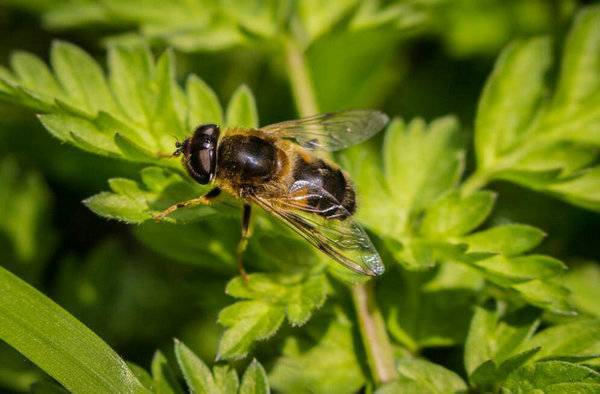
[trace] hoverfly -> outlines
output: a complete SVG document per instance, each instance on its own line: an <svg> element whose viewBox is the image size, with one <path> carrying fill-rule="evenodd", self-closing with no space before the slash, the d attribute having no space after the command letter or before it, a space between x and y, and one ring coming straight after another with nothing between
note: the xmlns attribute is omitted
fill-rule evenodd
<svg viewBox="0 0 600 394"><path fill-rule="evenodd" d="M182 164L193 179L201 184L213 183L215 187L203 196L176 204L154 216L158 221L179 208L208 204L223 191L243 201L242 233L238 250L238 267L243 278L248 279L242 264L242 256L248 241L252 203L257 205L283 222L315 247L346 267L359 273L374 276L383 273L384 267L380 257L363 228L352 217L356 209L355 192L347 174L332 162L317 156L316 151L336 151L366 140L382 129L389 120L383 112L364 110L350 110L341 112L323 114L269 125L258 129L232 127L223 129L214 124L207 124L197 127L193 134L181 143L177 142L174 156L182 155Z"/></svg>

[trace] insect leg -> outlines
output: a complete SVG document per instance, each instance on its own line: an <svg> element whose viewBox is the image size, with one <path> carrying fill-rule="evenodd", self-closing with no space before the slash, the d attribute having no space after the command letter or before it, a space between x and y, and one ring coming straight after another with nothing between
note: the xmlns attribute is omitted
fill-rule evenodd
<svg viewBox="0 0 600 394"><path fill-rule="evenodd" d="M237 257L238 269L241 276L244 282L248 283L248 276L243 266L243 256L247 246L250 235L251 206L250 204L245 203L243 207L242 225L241 236L237 249Z"/></svg>
<svg viewBox="0 0 600 394"><path fill-rule="evenodd" d="M173 212L181 208L198 206L199 205L208 205L212 199L216 198L221 192L221 188L215 187L203 196L178 203L171 206L153 216L154 220L159 221Z"/></svg>

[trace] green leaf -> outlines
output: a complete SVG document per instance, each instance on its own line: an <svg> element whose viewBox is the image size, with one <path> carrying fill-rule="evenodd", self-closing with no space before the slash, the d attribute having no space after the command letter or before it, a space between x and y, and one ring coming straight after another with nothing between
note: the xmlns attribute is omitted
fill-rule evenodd
<svg viewBox="0 0 600 394"><path fill-rule="evenodd" d="M475 143L478 162L478 168L467 189L476 183L483 184L495 179L509 180L530 188L548 193L576 205L595 211L600 210L600 197L598 193L598 167L592 167L598 156L600 113L600 62L597 56L600 39L600 31L596 27L600 22L600 7L584 8L579 14L569 34L563 53L561 69L556 92L552 95L548 94L544 77L551 64L551 42L543 37L515 42L503 51L487 83L480 101L476 121Z"/></svg>
<svg viewBox="0 0 600 394"><path fill-rule="evenodd" d="M130 47L124 46L114 46L109 48L108 52L109 80L110 86L115 98L121 109L125 113L128 118L137 123L145 125L149 124L150 101L148 97L152 94L147 81L151 80L154 73L154 64L151 52L148 47L142 46Z"/></svg>
<svg viewBox="0 0 600 394"><path fill-rule="evenodd" d="M244 373L239 391L240 394L266 394L270 393L270 389L266 374L264 369L260 363L256 359L255 358L250 365Z"/></svg>
<svg viewBox="0 0 600 394"><path fill-rule="evenodd" d="M162 135L157 136L161 146L168 146L169 142L174 147L173 138L164 131L166 131L178 137L185 137L190 133L183 121L187 109L185 96L181 89L175 80L175 60L173 52L168 49L157 60L154 78L153 85L158 91L154 93L156 98L152 110L151 118L153 123L153 129L162 131Z"/></svg>
<svg viewBox="0 0 600 394"><path fill-rule="evenodd" d="M242 379L241 386L239 386L238 376L234 368L227 365L216 365L211 372L204 362L189 349L186 345L175 339L175 352L179 366L181 369L189 390L193 393L204 394L225 394L230 393L251 394L257 393L266 394L270 393L269 385L266 374L261 364L255 358L246 370Z"/></svg>
<svg viewBox="0 0 600 394"><path fill-rule="evenodd" d="M410 350L416 352L425 347L450 346L463 343L468 329L468 324L472 315L472 305L475 300L476 293L474 289L466 288L464 283L450 284L442 283L447 280L461 280L455 277L450 279L448 275L461 275L460 271L462 266L448 263L448 270L441 271L447 266L445 263L435 275L430 272L415 272L403 271L398 275L387 275L383 277L378 285L378 297L391 336ZM472 281L472 278L467 276L465 280Z"/></svg>
<svg viewBox="0 0 600 394"><path fill-rule="evenodd" d="M40 120L50 133L60 140L92 153L163 166L180 168L176 160L168 160L165 156L173 151L176 138L186 138L196 126L197 122L210 117L212 122L222 122L222 110L213 92L196 77L190 77L186 94L176 82L174 58L172 52L168 50L155 62L149 49L144 44L110 46L108 57L108 82L102 69L89 55L74 45L56 41L51 51L52 74L38 58L22 53L15 54L11 61L15 73L5 72L0 74L0 88L3 100L16 103L40 112ZM251 94L247 90L238 101L236 116L245 116L244 122L256 113L249 113L247 98Z"/></svg>
<svg viewBox="0 0 600 394"><path fill-rule="evenodd" d="M224 393L233 393L238 392L239 383L239 379L236 370L232 367L228 365L215 365L213 368L213 374L215 382L220 389Z"/></svg>
<svg viewBox="0 0 600 394"><path fill-rule="evenodd" d="M471 321L470 327L466 341L465 346L464 362L467 373L470 375L481 365L488 360L492 359L493 355L488 343L488 339L495 329L497 322L497 314L488 307L476 307L475 312Z"/></svg>
<svg viewBox="0 0 600 394"><path fill-rule="evenodd" d="M164 355L158 350L153 357L151 368L154 381L155 392L159 394L174 394L183 393L183 392L177 381L177 378Z"/></svg>
<svg viewBox="0 0 600 394"><path fill-rule="evenodd" d="M64 99L64 92L44 62L36 56L25 52L16 52L11 58L11 66L14 71L16 76L21 82L23 87L28 90L33 92L37 92L41 99L50 104L56 98Z"/></svg>
<svg viewBox="0 0 600 394"><path fill-rule="evenodd" d="M355 328L352 322L341 309L335 309L327 308L319 317L310 321L305 327L302 335L287 337L283 348L283 355L277 359L270 375L270 382L274 390L281 392L322 392L355 393L363 386L365 379L354 335Z"/></svg>
<svg viewBox="0 0 600 394"><path fill-rule="evenodd" d="M60 140L69 142L81 149L96 154L107 156L117 156L119 151L112 136L106 135L97 122L98 118L91 120L76 116L64 114L48 114L46 115L39 115L38 118L42 124L52 135Z"/></svg>
<svg viewBox="0 0 600 394"><path fill-rule="evenodd" d="M234 92L227 107L226 118L226 124L230 127L241 127L256 128L259 126L257 110L254 97L248 87L244 85L242 85Z"/></svg>
<svg viewBox="0 0 600 394"><path fill-rule="evenodd" d="M494 275L499 275L504 279L516 282L520 282L537 278L542 279L553 277L562 273L566 270L566 266L560 261L551 257L542 255L526 255L526 256L506 258L502 256L498 256L476 262L473 264Z"/></svg>
<svg viewBox="0 0 600 394"><path fill-rule="evenodd" d="M549 192L557 194L568 201L576 205L595 211L600 211L600 166L596 166L580 172L576 177L559 182L548 187Z"/></svg>
<svg viewBox="0 0 600 394"><path fill-rule="evenodd" d="M226 293L237 298L266 301L276 307L284 309L288 320L294 326L303 325L310 317L315 309L321 308L329 291L329 284L324 273L318 272L317 273L295 274L253 274L249 276L248 282L244 282L240 276L235 278L227 284Z"/></svg>
<svg viewBox="0 0 600 394"><path fill-rule="evenodd" d="M29 392L33 394L65 394L70 393L59 385L53 382L49 381L42 380L31 384L29 388Z"/></svg>
<svg viewBox="0 0 600 394"><path fill-rule="evenodd" d="M266 39L271 38L277 33L279 20L287 11L288 4L273 0L266 1L258 0L250 0L238 1L226 0L222 2L222 6L225 7L245 29L254 34Z"/></svg>
<svg viewBox="0 0 600 394"><path fill-rule="evenodd" d="M0 267L0 338L33 362L71 391L78 392L112 392L133 393L146 392L141 383L136 379L123 360L98 337L85 326L48 298L4 269Z"/></svg>
<svg viewBox="0 0 600 394"><path fill-rule="evenodd" d="M53 45L51 52L51 63L57 77L68 97L67 102L75 106L92 115L102 110L111 113L118 113L103 72L96 62L86 53L79 48L66 42L56 41Z"/></svg>
<svg viewBox="0 0 600 394"><path fill-rule="evenodd" d="M540 347L541 349L535 358L539 358L566 356L583 356L596 354L600 354L600 320L596 319L581 319L570 323L562 324L550 327L536 334L526 345L530 347Z"/></svg>
<svg viewBox="0 0 600 394"><path fill-rule="evenodd" d="M539 324L538 313L534 310L526 307L508 314L501 319L498 312L489 306L475 308L475 313L471 322L465 345L465 353L464 357L465 367L470 377L479 369L480 378L483 373L480 368L492 368L488 373L495 376L499 373L494 365L502 365L505 361L507 366L512 364L508 361L522 343L526 343L526 351L536 347L528 341ZM489 367L481 367L487 363Z"/></svg>
<svg viewBox="0 0 600 394"><path fill-rule="evenodd" d="M95 213L106 218L119 220L131 223L139 223L152 218L152 215L157 213L173 204L201 196L209 187L200 187L185 180L178 174L172 171L155 167L148 167L141 171L142 183L122 178L115 178L108 181L113 192L103 192L84 200L84 204ZM205 216L215 212L211 207L201 206L196 208L181 209L165 220L172 221L188 221L194 218Z"/></svg>
<svg viewBox="0 0 600 394"><path fill-rule="evenodd" d="M600 89L600 60L597 55L600 50L600 34L597 23L600 19L600 7L596 6L582 10L578 15L570 31L565 44L565 52L562 59L560 76L554 104L557 107L563 107L570 111L575 110Z"/></svg>
<svg viewBox="0 0 600 394"><path fill-rule="evenodd" d="M541 348L534 348L527 351L525 351L509 358L497 366L495 362L491 360L486 361L473 371L470 378L474 385L481 388L490 390L496 383L504 381L510 373L528 362Z"/></svg>
<svg viewBox="0 0 600 394"><path fill-rule="evenodd" d="M325 0L307 0L297 4L298 9L297 11L309 41L314 40L334 27L334 25L358 2L355 0L343 0L334 2L330 2Z"/></svg>
<svg viewBox="0 0 600 394"><path fill-rule="evenodd" d="M387 182L391 189L395 191L393 195L398 208L408 211L416 211L422 209L447 192L457 183L462 173L463 165L463 153L458 141L458 121L452 117L445 117L436 120L427 125L422 119L415 119L406 126L401 120L396 120L390 125L386 134L384 146L384 165Z"/></svg>
<svg viewBox="0 0 600 394"><path fill-rule="evenodd" d="M381 154L366 143L343 151L341 158L341 162L344 168L351 174L359 195L363 203L358 211L357 215L363 223L380 234L396 234L401 232L406 220L404 212L396 209L392 203L392 194L387 185L381 166ZM369 203L373 201L381 201L377 204Z"/></svg>
<svg viewBox="0 0 600 394"><path fill-rule="evenodd" d="M576 313L568 301L568 290L562 286L551 281L545 281L537 279L523 283L520 283L512 285L513 289L517 290L524 299L531 304L548 310L558 314L571 315Z"/></svg>
<svg viewBox="0 0 600 394"><path fill-rule="evenodd" d="M189 390L194 393L203 394L218 394L220 391L216 384L209 368L205 365L203 361L196 356L186 345L175 339L175 352L179 366L182 372Z"/></svg>
<svg viewBox="0 0 600 394"><path fill-rule="evenodd" d="M195 224L179 224L147 222L135 227L133 231L137 239L150 249L175 261L209 268L218 272L230 274L237 272L235 257L235 252L239 237L239 225L238 221L223 217L223 215L213 215L203 219L201 223Z"/></svg>
<svg viewBox="0 0 600 394"><path fill-rule="evenodd" d="M285 309L279 306L275 306L267 302L253 300L238 302L225 308L219 314L218 322L227 328L222 337L219 343L218 354L218 359L235 359L243 357L247 354L253 342L267 339L273 336L282 323L285 317Z"/></svg>
<svg viewBox="0 0 600 394"><path fill-rule="evenodd" d="M394 382L383 386L374 392L378 394L407 393L437 393L441 394L448 393L460 393L466 390L467 386L463 380L455 373L441 366L428 361L414 358L407 358L398 360L398 370L400 377Z"/></svg>
<svg viewBox="0 0 600 394"><path fill-rule="evenodd" d="M140 381L143 386L151 392L154 390L154 382L152 376L143 368L131 362L127 362L128 367L136 378Z"/></svg>
<svg viewBox="0 0 600 394"><path fill-rule="evenodd" d="M493 166L500 154L513 146L524 134L528 125L532 120L538 105L544 93L544 76L551 63L551 42L546 38L536 38L531 40L514 43L504 50L497 61L493 72L486 84L478 108L475 130L475 141L477 157L479 167L486 169Z"/></svg>
<svg viewBox="0 0 600 394"><path fill-rule="evenodd" d="M0 161L0 210L2 214L0 218L0 257L4 261L4 266L21 274L26 278L34 281L38 280L42 269L50 254L56 242L57 235L55 231L50 225L49 216L52 200L48 187L38 173L33 171L24 171L13 158L8 157Z"/></svg>
<svg viewBox="0 0 600 394"><path fill-rule="evenodd" d="M476 233L465 236L461 239L469 245L469 251L488 251L502 254L505 256L515 256L528 251L536 247L542 240L545 236L544 232L532 226L520 224L508 224L490 228Z"/></svg>
<svg viewBox="0 0 600 394"><path fill-rule="evenodd" d="M411 226L410 220L418 213L448 192L457 184L463 169L463 154L458 142L458 125L455 118L447 117L435 120L428 125L421 119L415 119L407 125L401 120L395 119L387 130L384 143L383 160L384 171L382 175L379 153L366 147L357 147L342 153L342 163L352 176L358 191L360 208L357 215L366 225L384 236L396 239L407 235ZM420 249L416 243L415 248Z"/></svg>
<svg viewBox="0 0 600 394"><path fill-rule="evenodd" d="M540 391L546 393L590 393L600 391L600 374L587 367L571 363L559 361L547 361L524 366L510 374L502 388L511 392L527 392Z"/></svg>
<svg viewBox="0 0 600 394"><path fill-rule="evenodd" d="M198 125L210 123L219 124L223 124L223 116L221 106L215 93L205 82L195 75L191 75L188 79L187 84L187 93L189 110L188 121L188 128L193 131Z"/></svg>
<svg viewBox="0 0 600 394"><path fill-rule="evenodd" d="M494 204L495 196L492 192L481 191L462 198L456 194L451 194L440 200L437 203L427 210L421 226L421 230L424 234L433 238L440 236L457 236L462 235L471 231L480 225L489 215Z"/></svg>
<svg viewBox="0 0 600 394"><path fill-rule="evenodd" d="M571 267L567 273L561 278L561 282L571 293L570 298L571 303L581 312L600 319L600 305L597 301L600 297L600 287L596 285L600 282L600 267L597 262L591 261Z"/></svg>

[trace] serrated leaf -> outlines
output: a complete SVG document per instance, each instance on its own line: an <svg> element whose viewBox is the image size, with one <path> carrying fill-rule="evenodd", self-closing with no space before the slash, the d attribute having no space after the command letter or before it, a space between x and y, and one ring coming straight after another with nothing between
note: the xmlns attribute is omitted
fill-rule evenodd
<svg viewBox="0 0 600 394"><path fill-rule="evenodd" d="M559 314L572 315L576 313L568 301L568 290L562 286L553 282L536 279L524 283L520 283L512 285L512 288L518 291L523 298L529 303Z"/></svg>
<svg viewBox="0 0 600 394"><path fill-rule="evenodd" d="M487 389L494 386L496 383L503 382L511 372L523 365L533 358L540 348L534 348L510 357L497 366L495 362L491 360L486 361L473 371L470 378L474 385L480 388Z"/></svg>
<svg viewBox="0 0 600 394"><path fill-rule="evenodd" d="M223 115L221 106L215 93L205 82L195 75L191 75L188 79L187 84L187 93L189 110L188 121L188 127L191 131L202 124L212 123L218 125L223 123Z"/></svg>
<svg viewBox="0 0 600 394"><path fill-rule="evenodd" d="M58 79L69 98L68 101L70 104L80 108L91 115L95 115L98 111L103 110L108 112L117 113L117 110L113 100L103 73L101 69L98 65L89 55L79 48L69 43L57 41L53 45L51 52L51 63Z"/></svg>
<svg viewBox="0 0 600 394"><path fill-rule="evenodd" d="M147 81L151 79L154 72L154 66L150 50L145 46L113 46L108 49L109 79L111 89L117 102L122 110L130 119L143 125L147 125L149 121L149 106L150 100L147 96L152 94L147 85Z"/></svg>
<svg viewBox="0 0 600 394"><path fill-rule="evenodd" d="M164 355L159 351L157 351L154 356L152 362L151 369L154 382L155 392L159 394L183 394L183 392L177 381L177 379L175 374Z"/></svg>
<svg viewBox="0 0 600 394"><path fill-rule="evenodd" d="M175 59L172 50L166 50L157 60L154 78L154 85L156 89L154 106L151 113L151 118L154 125L154 129L164 131L159 137L159 146L167 147L174 146L172 135L183 138L190 133L183 121L184 117L184 107L185 97L179 86L175 81Z"/></svg>
<svg viewBox="0 0 600 394"><path fill-rule="evenodd" d="M467 388L465 382L455 373L441 366L428 361L414 358L408 358L406 359L400 359L398 363L398 369L400 376L395 382L385 385L375 391L376 394L409 393L423 393L425 392L434 394L457 393L464 392Z"/></svg>
<svg viewBox="0 0 600 394"><path fill-rule="evenodd" d="M241 384L239 390L239 394L266 394L270 393L270 389L266 374L264 369L260 363L255 359L254 359L250 365L246 370L243 376Z"/></svg>
<svg viewBox="0 0 600 394"><path fill-rule="evenodd" d="M558 325L550 327L536 334L527 344L527 346L534 347L540 347L541 351L535 357L540 358L566 356L580 356L591 355L600 353L600 320L596 319L581 319L573 322Z"/></svg>
<svg viewBox="0 0 600 394"><path fill-rule="evenodd" d="M376 201L389 202L376 204L370 203L363 203L357 214L362 223L381 234L397 234L401 232L406 220L404 212L400 212L392 203L392 195L385 180L381 165L381 154L369 145L363 144L344 151L341 156L342 167L351 174L362 202Z"/></svg>
<svg viewBox="0 0 600 394"><path fill-rule="evenodd" d="M468 335L466 340L465 347L464 360L466 371L470 375L482 364L493 357L492 351L489 347L487 339L494 330L496 326L498 317L494 311L489 307L476 307L475 312L471 321Z"/></svg>
<svg viewBox="0 0 600 394"><path fill-rule="evenodd" d="M304 334L298 337L292 336L286 338L281 357L277 358L270 374L270 382L274 390L281 392L325 392L354 393L358 391L365 382L364 372L361 367L353 331L353 323L340 308L332 311L328 308L319 318L311 320L304 330Z"/></svg>
<svg viewBox="0 0 600 394"><path fill-rule="evenodd" d="M236 370L232 367L228 365L215 365L213 368L213 374L215 382L220 389L224 393L234 393L238 392L239 384L239 379Z"/></svg>
<svg viewBox="0 0 600 394"><path fill-rule="evenodd" d="M200 196L207 187L198 187L186 181L178 174L169 170L153 167L148 167L142 171L142 182L136 182L132 180L121 178L115 178L108 181L113 192L103 192L84 200L84 204L95 213L106 218L119 220L131 223L139 223L151 219L153 215L173 204ZM214 213L212 208L205 206L179 210L164 220L171 221L189 221L193 219Z"/></svg>
<svg viewBox="0 0 600 394"><path fill-rule="evenodd" d="M464 357L465 367L470 377L474 374L477 369L481 368L478 373L481 380L482 376L496 375L499 371L496 366L500 366L516 353L519 346L523 343L527 351L537 346L528 342L539 323L538 317L539 313L530 307L517 310L500 318L499 313L490 306L476 307L474 316L471 322L465 345L465 353ZM510 362L505 366L511 366Z"/></svg>
<svg viewBox="0 0 600 394"><path fill-rule="evenodd" d="M565 44L565 51L561 65L561 70L554 106L559 107L566 107L569 112L576 108L597 91L600 87L600 60L597 55L600 50L600 33L598 26L600 19L600 9L597 5L583 10L578 15L570 31Z"/></svg>
<svg viewBox="0 0 600 394"><path fill-rule="evenodd" d="M68 141L73 143L81 149L94 153L107 156L116 155L119 151L113 139L102 132L92 121L74 116L59 114L51 114L47 115L39 115L38 117L46 129L57 138L63 141ZM74 135L78 139L73 139Z"/></svg>
<svg viewBox="0 0 600 394"><path fill-rule="evenodd" d="M506 382L502 385L503 389L513 392L528 392L538 390L547 393L586 393L596 392L600 387L600 374L592 369L587 367L571 363L559 361L547 361L524 366L510 374Z"/></svg>
<svg viewBox="0 0 600 394"><path fill-rule="evenodd" d="M548 99L544 77L550 65L551 43L547 38L541 37L515 42L502 53L482 95L477 116L475 141L479 167L474 178L482 184L494 179L503 179L518 183L526 187L548 193L576 205L595 211L600 209L598 193L598 178L595 167L590 168L598 156L597 146L600 142L600 94L599 62L597 56L600 39L600 32L596 27L600 22L600 12L598 7L588 7L580 12L572 28L564 48L560 75L557 90L552 99Z"/></svg>
<svg viewBox="0 0 600 394"><path fill-rule="evenodd" d="M220 392L215 382L210 370L201 359L196 356L187 346L176 339L175 344L175 352L179 366L182 372L189 390L194 393L203 394L219 394Z"/></svg>
<svg viewBox="0 0 600 394"><path fill-rule="evenodd" d="M560 261L551 257L542 255L528 255L517 257L509 257L497 256L473 263L477 266L483 269L488 273L499 275L509 280L513 280L519 282L536 279L543 279L556 276L562 273L566 270L566 266Z"/></svg>
<svg viewBox="0 0 600 394"><path fill-rule="evenodd" d="M149 151L133 141L129 138L119 133L115 133L114 140L115 144L121 152L122 156L126 157L130 160L134 161L151 163L156 159L157 155Z"/></svg>
<svg viewBox="0 0 600 394"><path fill-rule="evenodd" d="M287 10L288 4L273 0L266 1L260 0L251 0L239 1L225 0L222 4L237 21L246 29L256 35L261 36L267 40L277 33L278 27L278 19L281 19L282 13L284 17Z"/></svg>
<svg viewBox="0 0 600 394"><path fill-rule="evenodd" d="M22 86L30 91L35 91L41 98L50 103L56 98L64 99L64 92L44 62L36 56L25 52L16 52L11 58L11 66L15 73L17 78L21 81Z"/></svg>
<svg viewBox="0 0 600 394"><path fill-rule="evenodd" d="M346 0L331 2L324 0L310 0L297 3L298 10L297 12L302 22L305 31L310 41L314 40L334 27L334 25L358 2L355 0Z"/></svg>
<svg viewBox="0 0 600 394"><path fill-rule="evenodd" d="M546 38L536 38L531 40L514 43L503 51L497 62L494 70L487 82L479 104L476 121L475 142L478 162L480 167L484 169L492 166L499 154L514 145L522 136L535 114L539 101L544 93L544 76L551 63L551 42Z"/></svg>
<svg viewBox="0 0 600 394"><path fill-rule="evenodd" d="M476 292L472 289L465 288L462 283L451 286L441 284L445 280L441 276L449 274L439 272L434 276L429 272L402 272L401 275L387 276L383 277L378 285L378 298L391 336L410 350L416 352L426 347L450 346L464 342L472 312L472 304L475 299ZM449 270L457 270L461 267L453 267Z"/></svg>
<svg viewBox="0 0 600 394"><path fill-rule="evenodd" d="M285 312L284 308L262 301L253 300L238 302L225 308L219 314L218 322L227 328L222 337L219 343L218 354L218 359L235 359L243 357L247 354L251 346L255 341L264 340L274 335L282 323L285 317Z"/></svg>
<svg viewBox="0 0 600 394"><path fill-rule="evenodd" d="M576 205L595 211L600 211L600 165L583 171L578 174L579 176L556 183L552 185L548 188L551 193L556 193L560 195L568 201Z"/></svg>
<svg viewBox="0 0 600 394"><path fill-rule="evenodd" d="M230 127L240 127L257 128L259 124L258 119L258 115L255 102L254 97L248 87L244 85L242 85L234 92L227 107L226 116L226 124Z"/></svg>
<svg viewBox="0 0 600 394"><path fill-rule="evenodd" d="M596 285L600 282L600 267L597 262L591 261L571 267L567 273L561 279L561 283L571 291L570 300L574 304L580 313L584 313L600 319L600 305L597 301L600 297L600 286Z"/></svg>
<svg viewBox="0 0 600 394"><path fill-rule="evenodd" d="M461 197L457 194L450 194L439 201L427 210L421 226L421 231L425 234L433 238L441 236L460 236L478 227L489 215L492 209L495 198L494 192L480 191L465 197Z"/></svg>
<svg viewBox="0 0 600 394"><path fill-rule="evenodd" d="M209 88L204 86L204 102L198 102L200 92L198 83L191 82L190 89L195 91L189 98L175 81L174 55L168 50L155 62L149 50L144 44L109 46L108 66L109 83L100 66L83 50L71 44L56 41L50 54L54 74L38 59L29 54L17 53L12 62L16 75L8 71L0 74L1 98L41 112L40 119L44 125L55 137L92 153L123 158L128 160L155 164L168 167L173 166L174 161L163 159L174 151L176 138L182 139L188 136L193 128L188 127L188 123L198 121L199 111L194 105L209 104L207 115L219 114L223 111L214 96L208 97ZM239 110L243 111L244 105L240 103Z"/></svg>
<svg viewBox="0 0 600 394"><path fill-rule="evenodd" d="M249 275L249 282L245 282L238 276L228 283L226 290L227 294L239 298L251 299L264 301L284 309L288 320L293 325L302 325L309 319L314 310L322 306L329 291L329 285L324 273L306 274L255 274Z"/></svg>
<svg viewBox="0 0 600 394"><path fill-rule="evenodd" d="M505 256L515 256L528 251L536 247L542 240L546 234L542 231L532 226L520 224L509 224L505 225L497 226L466 236L461 239L469 245L469 251L488 251L502 254Z"/></svg>
<svg viewBox="0 0 600 394"><path fill-rule="evenodd" d="M407 125L397 119L390 125L386 134L384 148L384 166L387 183L394 192L393 196L396 200L397 208L409 211L416 211L427 206L434 200L443 195L458 182L463 168L463 159L461 147L458 143L458 121L452 117L446 117L435 120L428 125L421 119L414 120Z"/></svg>

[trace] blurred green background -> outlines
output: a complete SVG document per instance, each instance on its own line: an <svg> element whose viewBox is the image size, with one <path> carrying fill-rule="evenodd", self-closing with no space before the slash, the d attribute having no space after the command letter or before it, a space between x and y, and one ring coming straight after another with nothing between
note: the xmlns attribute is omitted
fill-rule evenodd
<svg viewBox="0 0 600 394"><path fill-rule="evenodd" d="M135 177L142 166L125 161L97 157L57 141L40 125L31 112L5 103L0 107L0 262L55 300L92 329L126 359L147 367L156 348L170 347L173 336L183 340L206 360L213 360L221 329L215 324L218 311L231 302L222 290L232 274L231 267L218 267L219 256L208 256L209 262L198 265L189 264L180 255L169 258L147 246L152 243L152 224L145 229L99 218L80 202L106 188L107 179L121 176ZM520 1L483 0L401 2L411 8L393 29L388 25L358 30L344 29L346 14L339 21L309 44L306 57L322 112L351 108L375 108L409 119L418 115L428 119L455 113L461 120L465 141L471 141L476 106L484 83L501 49L512 39L540 34L563 37L578 8L593 1L531 0ZM192 71L202 77L225 103L239 84L246 83L256 95L261 125L298 117L282 58L265 40L238 42L213 48L204 44L164 40L165 35L148 33L157 54L169 45L175 46L180 81ZM14 50L26 50L47 59L52 40L59 39L75 43L104 63L106 39L133 40L132 27L142 23L134 18L108 21L93 8L93 1L54 2L47 0L0 1L0 64L7 65ZM501 195L491 223L518 222L531 224L551 234L540 250L572 264L600 260L600 216L539 193L501 182L492 185ZM24 390L43 373L6 345L0 344L0 391ZM460 363L458 352L439 351L427 350L429 359L447 364ZM258 349L267 361L276 346L272 343ZM167 30L170 25L146 27L149 32ZM176 26L181 16L171 14L169 24ZM231 239L237 239L237 223L231 226Z"/></svg>

